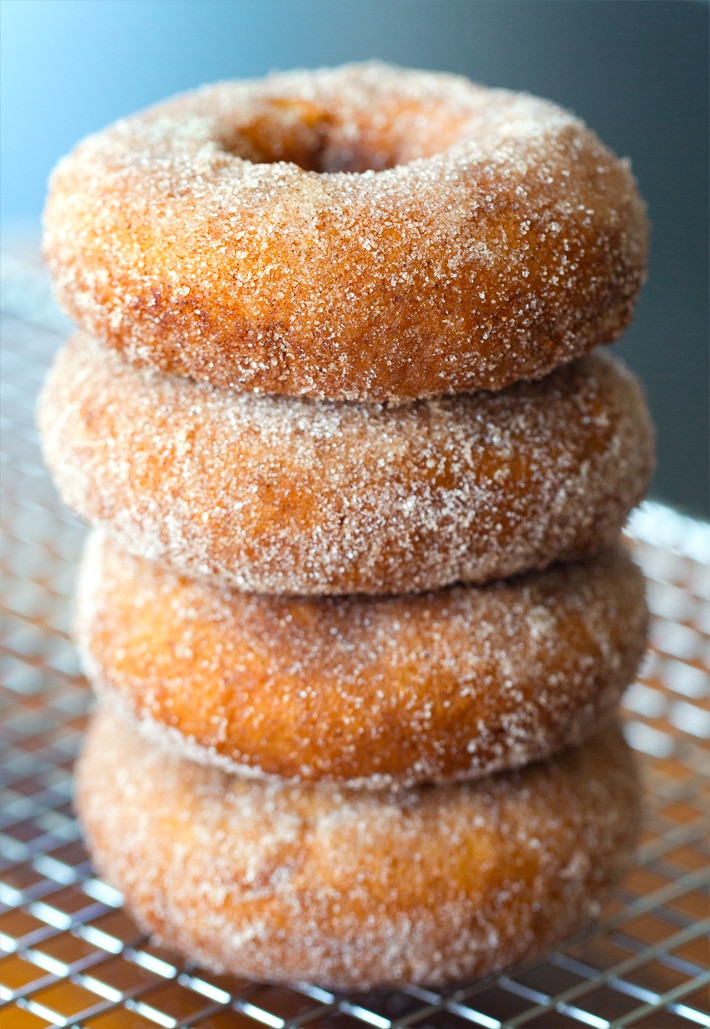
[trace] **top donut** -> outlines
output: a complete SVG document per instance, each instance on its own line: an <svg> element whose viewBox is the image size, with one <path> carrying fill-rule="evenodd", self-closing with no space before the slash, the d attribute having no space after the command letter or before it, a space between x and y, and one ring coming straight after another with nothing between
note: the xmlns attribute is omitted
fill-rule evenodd
<svg viewBox="0 0 710 1029"><path fill-rule="evenodd" d="M618 160L579 120L552 103L521 94L485 89L453 75L409 71L370 63L204 87L117 123L81 143L53 172L45 217L45 249L59 301L80 326L136 362L239 390L343 400L399 402L442 393L501 388L521 378L540 378L560 363L619 336L627 324L645 275L648 222L627 161Z"/></svg>

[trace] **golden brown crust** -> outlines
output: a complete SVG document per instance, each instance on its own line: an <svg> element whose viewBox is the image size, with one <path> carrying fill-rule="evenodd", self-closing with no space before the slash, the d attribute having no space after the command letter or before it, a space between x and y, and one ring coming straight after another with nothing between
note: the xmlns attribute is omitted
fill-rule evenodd
<svg viewBox="0 0 710 1029"><path fill-rule="evenodd" d="M79 582L76 630L86 672L101 694L119 699L148 735L197 760L253 776L278 776L306 781L329 780L368 788L477 777L538 759L588 738L611 716L643 653L647 618L642 575L622 549L604 552L584 563L562 566L487 587L456 587L425 594L389 597L301 598L246 595L178 577L158 565L128 555L96 534L87 547Z"/></svg>
<svg viewBox="0 0 710 1029"><path fill-rule="evenodd" d="M117 124L83 142L54 172L45 217L45 250L60 302L79 325L137 362L240 390L354 400L397 402L444 393L503 387L521 378L538 378L563 361L617 338L628 323L645 273L648 231L646 214L627 163L614 157L580 121L549 102L520 94L484 89L461 78L369 64L271 77L263 82L226 83L187 94Z"/></svg>
<svg viewBox="0 0 710 1029"><path fill-rule="evenodd" d="M435 985L481 975L544 951L594 916L629 859L638 829L639 789L632 756L616 726L584 745L548 762L467 785L428 787L392 794L247 782L197 765L150 746L112 714L100 714L90 731L78 770L77 805L92 854L101 873L124 893L127 906L146 928L198 962L218 970L274 981L314 981L338 989L413 982Z"/></svg>
<svg viewBox="0 0 710 1029"><path fill-rule="evenodd" d="M605 356L590 355L533 384L520 383L498 393L461 394L394 408L234 393L136 367L86 336L78 336L61 352L46 384L38 413L46 460L67 503L95 525L111 531L128 551L169 563L179 571L247 591L312 594L407 592L434 588L457 581L481 582L577 557L615 543L628 512L644 496L652 466L652 431L644 399L633 375Z"/></svg>

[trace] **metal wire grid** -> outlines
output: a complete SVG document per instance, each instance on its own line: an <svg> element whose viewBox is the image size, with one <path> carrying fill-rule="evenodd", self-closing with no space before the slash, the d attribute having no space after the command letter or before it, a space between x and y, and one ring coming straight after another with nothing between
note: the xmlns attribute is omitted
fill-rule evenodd
<svg viewBox="0 0 710 1029"><path fill-rule="evenodd" d="M157 1026L220 1029L266 1026L351 1027L545 1027L710 1027L708 958L710 838L710 528L658 505L648 505L633 519L630 533L649 580L653 648L643 673L626 696L628 739L644 761L647 790L647 817L639 861L595 926L567 941L544 959L443 993L414 987L338 996L308 984L286 989L207 973L152 945L121 908L121 896L93 875L71 808L71 770L91 699L68 636L72 574L84 530L61 506L41 464L33 427L33 403L49 358L68 329L52 306L44 273L36 263L10 258L3 273L3 476L1 553L4 685L0 689L2 745L0 824L0 1021L2 1029L66 1026L90 1029L153 1029Z"/></svg>

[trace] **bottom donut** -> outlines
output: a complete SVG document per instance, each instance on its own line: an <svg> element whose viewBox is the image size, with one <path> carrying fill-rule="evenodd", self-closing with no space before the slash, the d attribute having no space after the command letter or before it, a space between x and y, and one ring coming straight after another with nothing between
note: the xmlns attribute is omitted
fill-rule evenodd
<svg viewBox="0 0 710 1029"><path fill-rule="evenodd" d="M212 969L275 982L309 980L337 990L418 982L435 986L480 976L544 951L593 917L630 860L638 829L639 787L633 757L616 724L587 743L549 761L472 783L422 787L394 794L245 780L185 760L152 746L108 708L95 716L77 772L77 806L97 869L124 894L126 905L142 926L175 949Z"/></svg>

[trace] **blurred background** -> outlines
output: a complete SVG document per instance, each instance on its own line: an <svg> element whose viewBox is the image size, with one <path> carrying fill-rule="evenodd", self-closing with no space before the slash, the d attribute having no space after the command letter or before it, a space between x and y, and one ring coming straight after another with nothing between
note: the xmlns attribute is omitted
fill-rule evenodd
<svg viewBox="0 0 710 1029"><path fill-rule="evenodd" d="M658 431L658 466L652 496L698 516L710 517L710 349L708 345L708 3L701 0L329 0L0 0L0 40L2 164L1 181L3 247L13 249L19 240L38 239L46 177L54 163L84 135L169 94L222 78L261 76L271 70L335 64L374 57L404 65L462 73L485 84L523 90L546 96L577 112L616 153L630 157L654 225L650 276L633 325L616 350L644 380Z"/></svg>

